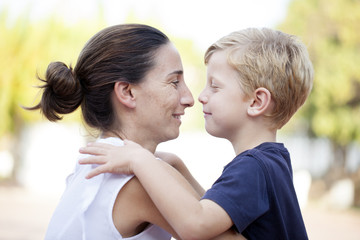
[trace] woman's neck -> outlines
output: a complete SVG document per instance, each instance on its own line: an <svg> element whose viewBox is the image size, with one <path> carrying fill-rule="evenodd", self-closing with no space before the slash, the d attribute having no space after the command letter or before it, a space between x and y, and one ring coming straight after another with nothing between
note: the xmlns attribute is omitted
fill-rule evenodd
<svg viewBox="0 0 360 240"><path fill-rule="evenodd" d="M143 137L137 136L127 135L123 133L110 131L106 131L108 132L104 132L99 136L102 138L107 138L112 137L119 138L122 140L126 140L124 139L130 140L139 144L144 148L148 150L153 153L155 153L156 149L158 144L154 142L150 141L145 141Z"/></svg>

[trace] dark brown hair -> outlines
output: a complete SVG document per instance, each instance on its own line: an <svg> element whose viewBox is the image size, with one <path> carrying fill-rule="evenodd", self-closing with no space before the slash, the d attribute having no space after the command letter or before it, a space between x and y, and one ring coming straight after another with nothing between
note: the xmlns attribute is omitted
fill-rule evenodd
<svg viewBox="0 0 360 240"><path fill-rule="evenodd" d="M55 121L63 119L60 115L70 113L74 111L81 105L83 118L90 127L96 128L102 131L111 131L115 116L111 101L111 96L114 89L115 82L120 81L124 81L135 84L140 83L147 73L154 65L154 58L157 50L162 46L169 42L168 37L160 31L150 26L138 24L122 24L109 27L102 30L93 36L85 45L79 56L74 69L61 62L53 62L49 64L44 79L38 78L46 84L41 86L43 93L40 101L36 106L26 109L33 110L40 109L47 119L51 121Z"/></svg>

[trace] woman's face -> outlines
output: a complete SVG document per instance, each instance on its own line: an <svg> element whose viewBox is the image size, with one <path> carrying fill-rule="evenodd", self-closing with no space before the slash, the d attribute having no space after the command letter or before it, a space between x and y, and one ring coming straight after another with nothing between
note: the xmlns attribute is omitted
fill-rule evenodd
<svg viewBox="0 0 360 240"><path fill-rule="evenodd" d="M176 138L179 134L179 128L181 124L181 117L184 113L185 108L193 106L194 100L190 91L184 81L183 70L181 59L179 53L172 43L168 43L160 48L157 53L155 59L155 66L147 74L143 82L137 86L137 99L136 103L137 119L137 124L141 136L141 141L153 142L156 146L159 143Z"/></svg>

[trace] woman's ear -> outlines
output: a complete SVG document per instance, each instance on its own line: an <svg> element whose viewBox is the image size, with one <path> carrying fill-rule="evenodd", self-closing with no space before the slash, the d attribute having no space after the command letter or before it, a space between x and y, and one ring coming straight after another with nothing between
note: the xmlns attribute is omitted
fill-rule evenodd
<svg viewBox="0 0 360 240"><path fill-rule="evenodd" d="M269 90L265 88L262 87L255 89L251 104L249 106L247 111L249 115L255 117L261 115L265 113L270 109L271 103L271 94Z"/></svg>
<svg viewBox="0 0 360 240"><path fill-rule="evenodd" d="M114 90L116 98L116 99L124 105L130 108L135 108L136 104L135 98L134 97L132 93L132 86L130 83L121 81L119 81L114 84Z"/></svg>

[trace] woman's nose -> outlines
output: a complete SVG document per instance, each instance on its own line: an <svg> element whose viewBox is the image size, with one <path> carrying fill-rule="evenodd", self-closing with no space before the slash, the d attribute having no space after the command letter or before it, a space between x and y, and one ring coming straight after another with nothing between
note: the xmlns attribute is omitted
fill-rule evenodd
<svg viewBox="0 0 360 240"><path fill-rule="evenodd" d="M188 107L192 107L194 104L194 99L191 92L187 86L185 86L184 91L182 95L181 102L182 105L186 105Z"/></svg>

